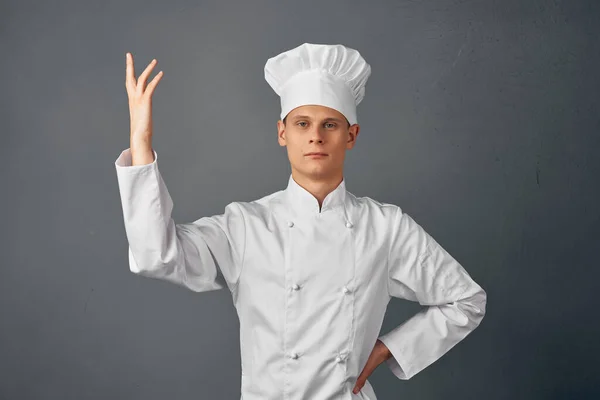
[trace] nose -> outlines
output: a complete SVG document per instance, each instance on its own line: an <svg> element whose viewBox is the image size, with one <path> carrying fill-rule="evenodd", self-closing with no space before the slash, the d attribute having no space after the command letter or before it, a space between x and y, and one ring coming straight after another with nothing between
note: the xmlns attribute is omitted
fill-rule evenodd
<svg viewBox="0 0 600 400"><path fill-rule="evenodd" d="M319 143L323 143L324 135L323 131L322 131L321 127L316 127L311 130L310 135L311 140L309 141L312 143L316 142Z"/></svg>

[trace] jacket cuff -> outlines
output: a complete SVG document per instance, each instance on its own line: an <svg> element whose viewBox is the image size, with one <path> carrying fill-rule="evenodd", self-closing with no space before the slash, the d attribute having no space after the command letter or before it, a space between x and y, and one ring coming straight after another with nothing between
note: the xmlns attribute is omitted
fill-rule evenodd
<svg viewBox="0 0 600 400"><path fill-rule="evenodd" d="M409 380L414 374L412 371L412 367L407 360L403 358L404 354L398 340L395 337L395 329L377 338L382 341L393 355L385 361L385 362L395 376L403 380Z"/></svg>
<svg viewBox="0 0 600 400"><path fill-rule="evenodd" d="M117 170L121 170L126 169L132 171L141 170L145 170L155 168L157 163L157 154L155 150L153 150L154 158L153 162L147 164L141 165L132 165L132 161L131 148L126 148L128 149L123 150L115 161L115 166Z"/></svg>

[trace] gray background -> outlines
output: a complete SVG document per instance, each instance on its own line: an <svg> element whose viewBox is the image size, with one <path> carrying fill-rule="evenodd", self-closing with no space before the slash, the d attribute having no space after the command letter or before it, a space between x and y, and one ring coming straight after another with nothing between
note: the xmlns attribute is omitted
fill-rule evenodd
<svg viewBox="0 0 600 400"><path fill-rule="evenodd" d="M305 42L341 43L361 51L373 71L357 113L361 129L356 147L348 153L345 174L349 192L400 205L449 251L488 292L488 312L480 327L442 358L407 382L399 380L381 364L370 378L380 399L600 399L598 302L599 180L600 1L473 1L185 1L13 1L0 2L2 160L2 226L0 284L0 399L239 399L240 374L238 322L228 290L196 294L166 282L134 276L128 269L127 248L114 161L129 144L129 117L125 85L125 52L134 53L137 75L154 57L165 74L154 95L154 143L161 171L174 201L173 219L179 223L222 212L229 201L249 201L284 188L290 171L285 149L276 142L279 99L263 78L266 59ZM382 330L386 332L419 310L419 304L393 299Z"/></svg>

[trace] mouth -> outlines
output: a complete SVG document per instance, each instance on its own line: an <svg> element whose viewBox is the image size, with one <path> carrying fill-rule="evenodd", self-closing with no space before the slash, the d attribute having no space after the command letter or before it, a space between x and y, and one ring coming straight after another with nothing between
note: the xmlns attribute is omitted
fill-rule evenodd
<svg viewBox="0 0 600 400"><path fill-rule="evenodd" d="M305 155L305 156L316 157L323 157L328 155L326 153L318 152L311 152L306 154Z"/></svg>

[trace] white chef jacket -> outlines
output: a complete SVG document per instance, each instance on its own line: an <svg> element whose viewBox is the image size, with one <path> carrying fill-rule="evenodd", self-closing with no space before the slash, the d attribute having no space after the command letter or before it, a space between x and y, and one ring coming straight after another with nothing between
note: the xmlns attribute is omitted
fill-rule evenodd
<svg viewBox="0 0 600 400"><path fill-rule="evenodd" d="M171 216L173 203L158 168L156 150L151 164L132 166L130 149L125 149L115 161L127 239L129 268L134 274L169 281L197 292L229 288L240 322L241 378L241 400L289 400L378 399L368 379L358 395L351 391L378 338L389 348L393 356L385 362L396 377L407 380L437 360L478 326L485 313L486 293L470 276L460 264L399 206L353 195L345 189L345 181L326 196L320 209L317 199L290 176L287 188L249 202L232 202L226 206L223 214L203 217L193 222L176 224ZM385 334L379 335L386 308L392 297L416 301L427 307Z"/></svg>

